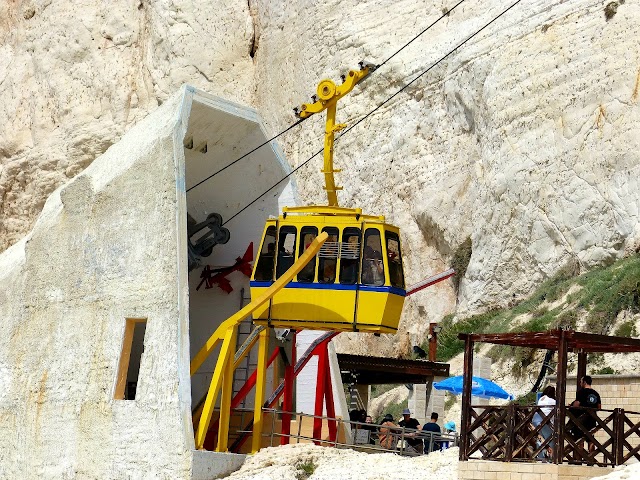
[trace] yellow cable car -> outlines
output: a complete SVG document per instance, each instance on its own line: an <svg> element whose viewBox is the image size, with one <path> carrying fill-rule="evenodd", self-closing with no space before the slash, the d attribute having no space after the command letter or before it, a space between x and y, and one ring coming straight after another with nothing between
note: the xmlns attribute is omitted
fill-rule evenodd
<svg viewBox="0 0 640 480"><path fill-rule="evenodd" d="M335 123L336 102L371 72L371 67L362 63L360 71L350 71L339 88L330 80L321 80L317 90L317 102L303 105L295 112L303 118L327 109L324 151L324 173L329 206L285 207L279 218L267 220L250 284L252 300L259 296L289 269L312 241L323 231L330 236L318 253L295 278L266 304L254 312L254 323L279 328L297 328L384 333L396 333L404 301L405 289L399 231L397 227L386 223L383 216L362 215L362 210L338 207L336 192L341 189L334 182L333 153L334 133L345 127Z"/></svg>
<svg viewBox="0 0 640 480"><path fill-rule="evenodd" d="M313 329L394 333L397 329L405 297L405 289L398 227L385 223L384 217L363 215L360 209L313 207L285 208L280 218L267 221L259 253L251 280L251 296L257 297L287 270L320 232L327 232L329 237L315 258L283 289L264 307L254 312L254 323L278 328L295 327Z"/></svg>

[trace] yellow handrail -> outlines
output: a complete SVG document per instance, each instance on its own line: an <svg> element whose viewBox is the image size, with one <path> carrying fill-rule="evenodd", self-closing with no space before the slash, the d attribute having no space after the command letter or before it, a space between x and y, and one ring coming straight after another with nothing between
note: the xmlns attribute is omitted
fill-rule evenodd
<svg viewBox="0 0 640 480"><path fill-rule="evenodd" d="M259 308L285 286L313 259L327 239L329 235L324 231L315 239L293 265L260 296L223 322L216 330L201 349L194 357L191 363L191 376L199 369L220 340L223 341L199 422L195 440L197 449L202 449L211 419L216 399L223 388L220 416L220 425L218 439L217 451L226 451L227 447L228 427L230 413L229 406L232 384L231 378L234 366L233 355L238 324ZM258 382L256 389L264 389L264 382ZM256 402L255 409L261 409L262 405ZM259 436L261 432L256 432L254 427L254 434ZM256 398L260 398L256 391Z"/></svg>

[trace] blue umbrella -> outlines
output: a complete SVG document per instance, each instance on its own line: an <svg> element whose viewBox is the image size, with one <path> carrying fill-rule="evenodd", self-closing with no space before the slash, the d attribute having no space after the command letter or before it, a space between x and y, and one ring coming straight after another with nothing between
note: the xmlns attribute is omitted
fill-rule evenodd
<svg viewBox="0 0 640 480"><path fill-rule="evenodd" d="M474 376L472 379L472 386L471 395L482 398L497 398L509 400L513 400L514 397L508 393L497 384L489 380L479 377ZM453 377L450 377L440 382L434 383L434 388L438 390L443 390L451 392L455 394L462 394L463 388L463 376L457 376Z"/></svg>

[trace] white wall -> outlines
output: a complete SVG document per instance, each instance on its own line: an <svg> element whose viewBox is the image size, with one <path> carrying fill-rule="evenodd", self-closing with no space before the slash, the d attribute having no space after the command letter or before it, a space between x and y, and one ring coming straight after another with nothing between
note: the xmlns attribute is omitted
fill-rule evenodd
<svg viewBox="0 0 640 480"><path fill-rule="evenodd" d="M102 479L121 478L191 478L193 449L189 363L189 301L200 308L205 303L190 290L186 262L186 237L185 160L182 140L189 124L193 99L208 97L187 86L135 127L84 171L50 196L31 234L0 255L0 317L4 321L0 342L0 478L41 479L80 478ZM147 318L146 332L135 401L113 400L126 318ZM208 305L217 307L223 298L232 300L218 309L222 317L238 306L238 299L208 291ZM240 232L241 242L228 244L229 257L244 253L249 233ZM199 455L198 472L217 462L213 456ZM285 163L272 152L262 160L277 163L276 174ZM270 204L277 209L277 198Z"/></svg>

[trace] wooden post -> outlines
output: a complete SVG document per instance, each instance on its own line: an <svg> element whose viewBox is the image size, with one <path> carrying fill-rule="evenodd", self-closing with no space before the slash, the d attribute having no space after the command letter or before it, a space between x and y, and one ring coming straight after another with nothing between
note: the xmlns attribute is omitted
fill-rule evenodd
<svg viewBox="0 0 640 480"><path fill-rule="evenodd" d="M581 379L586 375L587 371L587 353L582 351L578 352L578 359L576 385L576 393L581 389Z"/></svg>
<svg viewBox="0 0 640 480"><path fill-rule="evenodd" d="M505 462L511 462L513 457L513 452L516 439L515 424L516 424L515 417L514 405L512 402L507 408L507 416L506 420L507 428L507 438L506 443Z"/></svg>
<svg viewBox="0 0 640 480"><path fill-rule="evenodd" d="M471 416L470 412L471 406L471 395L473 367L473 352L474 344L469 335L464 336L465 342L463 374L462 414L461 423L461 446L459 454L459 460L463 461L467 461L469 457L468 453L469 445L469 430L471 423Z"/></svg>
<svg viewBox="0 0 640 480"><path fill-rule="evenodd" d="M561 464L564 456L565 415L566 405L566 385L567 363L567 356L568 352L567 345L567 331L561 330L557 348L558 356L556 394L556 409L555 425L556 439L554 453L554 463Z"/></svg>
<svg viewBox="0 0 640 480"><path fill-rule="evenodd" d="M616 408L614 411L614 434L613 443L614 465L615 466L624 464L624 430L625 420L624 422L625 413L624 409Z"/></svg>
<svg viewBox="0 0 640 480"><path fill-rule="evenodd" d="M437 334L434 328L438 323L432 322L429 325L429 345L428 360L432 362L436 362L437 352Z"/></svg>

